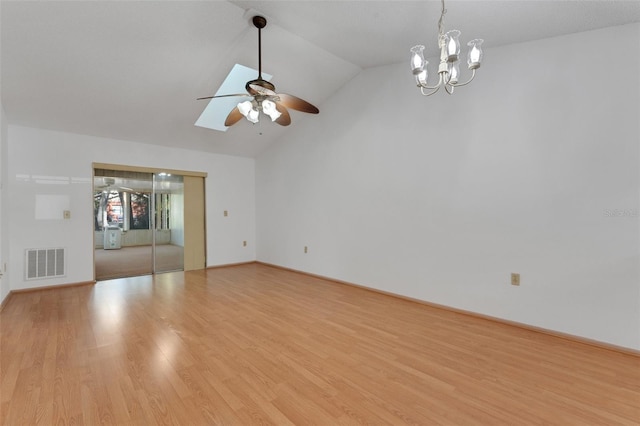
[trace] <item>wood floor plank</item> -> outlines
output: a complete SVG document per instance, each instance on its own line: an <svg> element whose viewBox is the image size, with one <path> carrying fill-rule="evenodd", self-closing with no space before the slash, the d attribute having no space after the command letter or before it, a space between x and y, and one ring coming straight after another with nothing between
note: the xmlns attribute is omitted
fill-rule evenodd
<svg viewBox="0 0 640 426"><path fill-rule="evenodd" d="M542 424L572 425L577 424L640 425L640 357L600 348L404 300L264 265L250 264L224 268L104 281L92 286L71 287L14 294L0 313L0 425L41 424L189 424L321 424L535 425Z"/></svg>

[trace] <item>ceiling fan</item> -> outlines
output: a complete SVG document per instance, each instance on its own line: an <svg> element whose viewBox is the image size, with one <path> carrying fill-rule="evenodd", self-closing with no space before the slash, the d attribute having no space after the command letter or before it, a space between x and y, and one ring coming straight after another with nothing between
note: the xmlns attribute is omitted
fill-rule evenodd
<svg viewBox="0 0 640 426"><path fill-rule="evenodd" d="M253 24L258 30L258 77L254 80L248 81L245 86L248 93L210 96L196 99L202 100L225 97L249 97L254 99L241 102L230 112L225 121L224 125L228 127L236 123L243 117L253 123L258 123L260 111L269 116L271 120L283 126L288 126L291 122L291 118L287 108L308 113L319 114L318 108L311 104L293 95L275 92L275 86L262 78L261 37L261 31L267 24L266 18L262 16L254 16L252 20Z"/></svg>

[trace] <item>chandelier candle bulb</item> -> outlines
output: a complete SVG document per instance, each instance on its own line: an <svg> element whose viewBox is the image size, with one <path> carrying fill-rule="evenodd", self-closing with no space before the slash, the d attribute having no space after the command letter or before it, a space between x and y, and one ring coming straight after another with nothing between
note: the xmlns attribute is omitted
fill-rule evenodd
<svg viewBox="0 0 640 426"><path fill-rule="evenodd" d="M424 52L425 46L421 45L415 45L411 50L412 55L411 56L411 61L412 73L415 75L421 74L424 70L426 66L427 62L424 57Z"/></svg>
<svg viewBox="0 0 640 426"><path fill-rule="evenodd" d="M450 76L449 79L449 84L450 84L454 85L458 83L458 79L460 71L459 70L459 65L458 61L453 63L452 62L449 71Z"/></svg>
<svg viewBox="0 0 640 426"><path fill-rule="evenodd" d="M420 86L426 86L427 84L428 73L426 67L424 70L417 75L416 76L416 81L419 87Z"/></svg>
<svg viewBox="0 0 640 426"><path fill-rule="evenodd" d="M468 67L470 70L474 70L480 67L483 55L482 51L481 46L484 40L480 39L475 39L468 42L467 44L470 48L468 55Z"/></svg>
<svg viewBox="0 0 640 426"><path fill-rule="evenodd" d="M446 33L445 36L447 52L447 62L454 62L458 61L460 50L460 46L459 37L461 33L459 30L451 30Z"/></svg>

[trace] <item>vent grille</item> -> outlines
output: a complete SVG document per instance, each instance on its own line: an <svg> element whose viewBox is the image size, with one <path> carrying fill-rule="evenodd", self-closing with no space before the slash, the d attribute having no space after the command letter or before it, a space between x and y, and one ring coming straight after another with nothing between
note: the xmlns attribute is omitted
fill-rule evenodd
<svg viewBox="0 0 640 426"><path fill-rule="evenodd" d="M26 280L30 280L47 278L60 277L65 275L65 248L46 248L44 249L27 249L25 257L26 271Z"/></svg>

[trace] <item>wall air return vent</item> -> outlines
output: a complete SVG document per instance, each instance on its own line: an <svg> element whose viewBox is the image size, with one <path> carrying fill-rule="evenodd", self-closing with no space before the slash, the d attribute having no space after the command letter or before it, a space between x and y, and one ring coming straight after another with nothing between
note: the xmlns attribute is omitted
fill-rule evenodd
<svg viewBox="0 0 640 426"><path fill-rule="evenodd" d="M25 280L31 280L42 279L65 276L65 248L44 248L42 249L27 249L25 253Z"/></svg>

